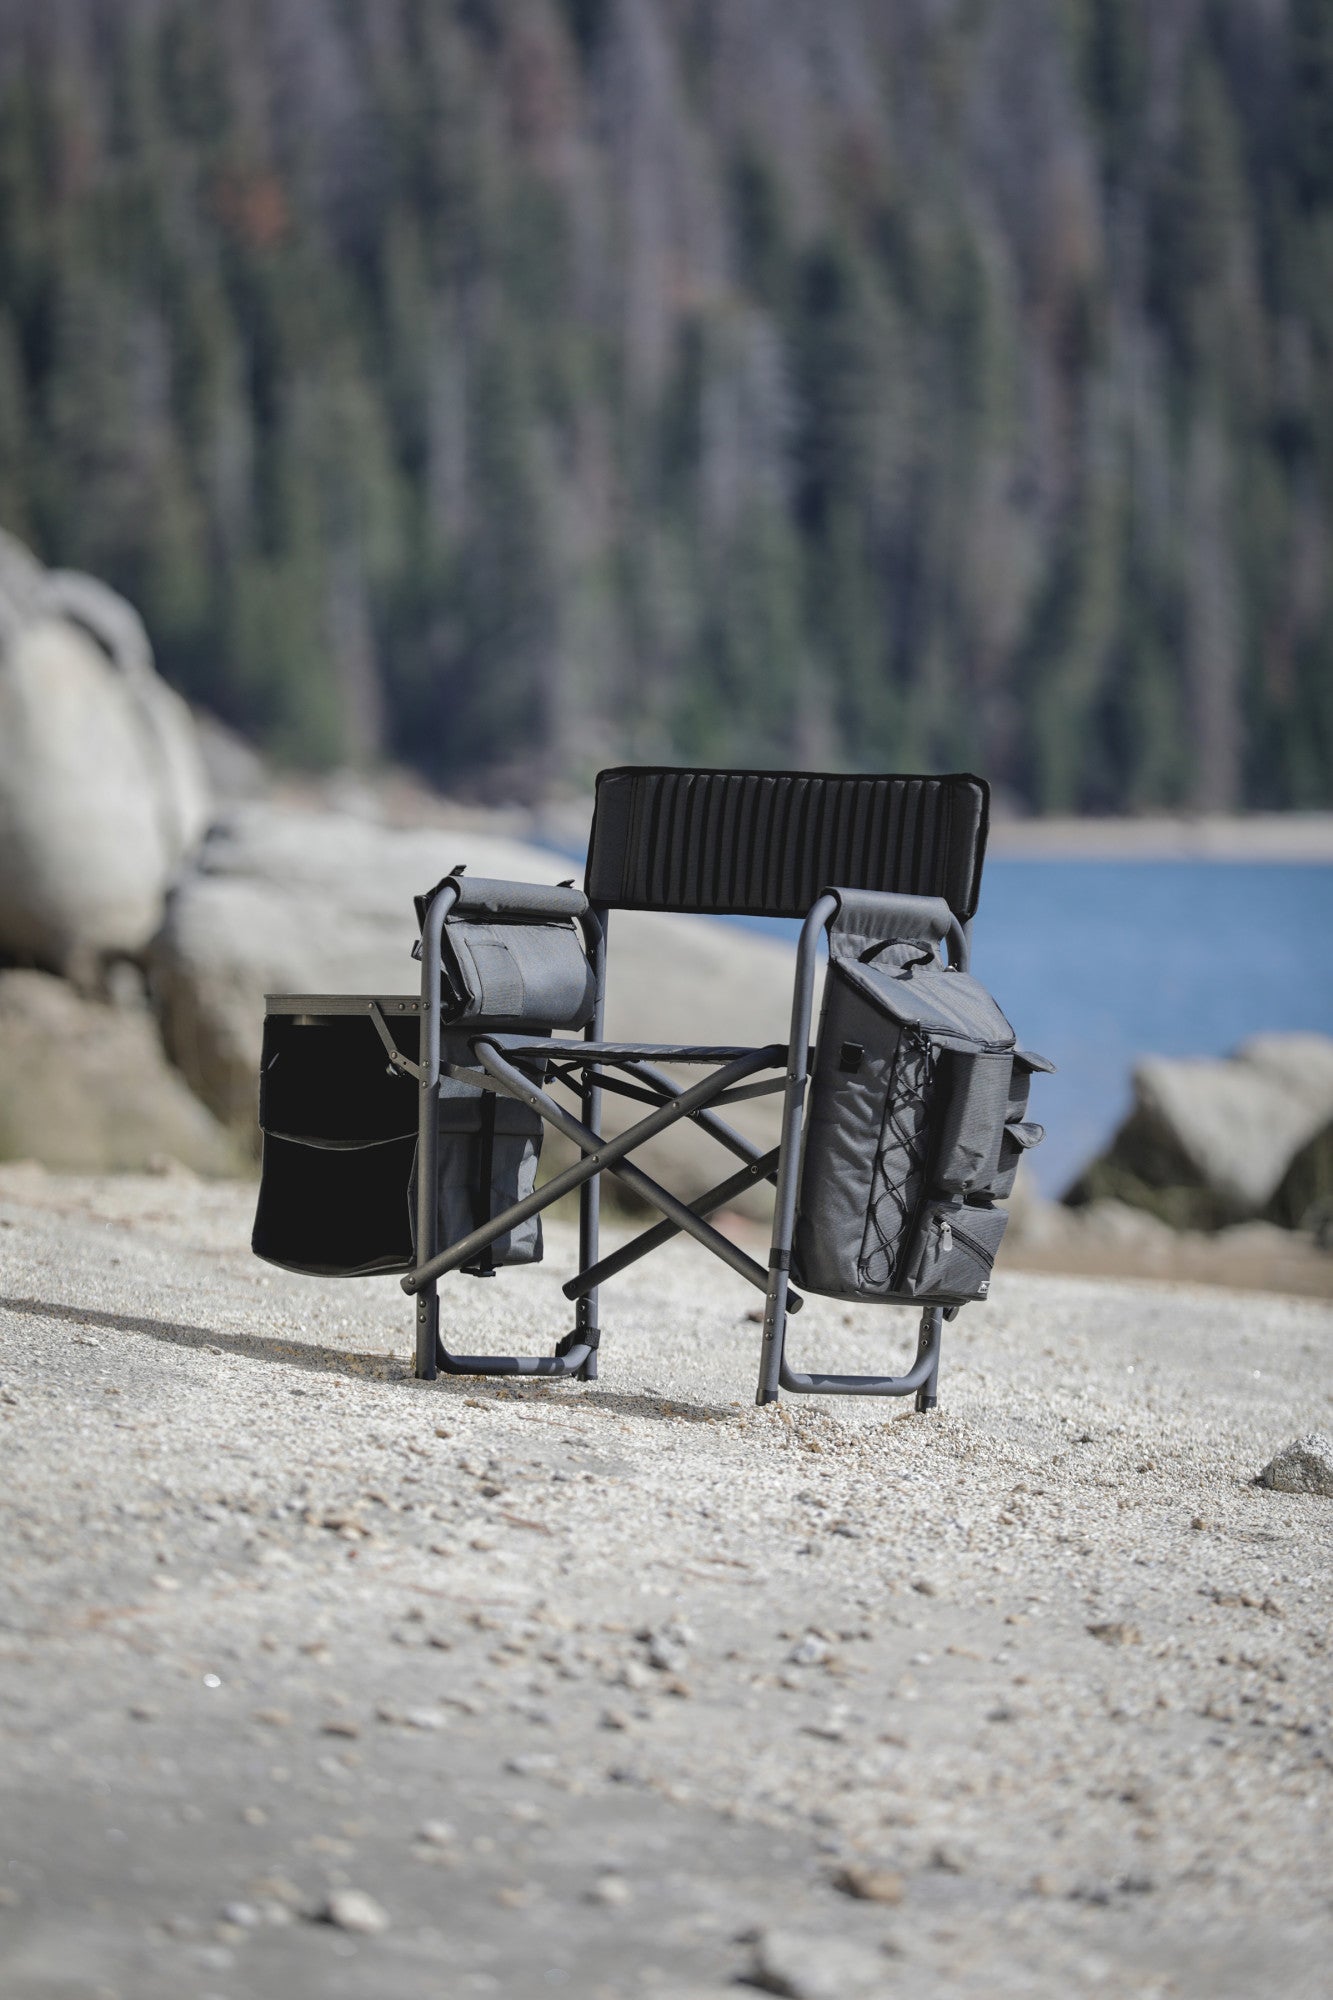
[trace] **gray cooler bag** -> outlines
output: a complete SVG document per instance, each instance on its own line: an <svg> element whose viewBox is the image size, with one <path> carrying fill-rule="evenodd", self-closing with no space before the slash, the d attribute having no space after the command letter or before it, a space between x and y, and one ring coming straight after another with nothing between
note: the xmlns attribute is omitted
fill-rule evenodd
<svg viewBox="0 0 1333 2000"><path fill-rule="evenodd" d="M1008 1216L996 1203L1011 1192L1021 1154L1044 1135L1026 1116L1030 1075L1054 1065L1015 1046L1015 1033L987 991L971 975L945 966L938 955L946 921L924 922L922 937L879 940L835 923L805 1125L791 1277L809 1291L846 1299L952 1305L985 1298Z"/></svg>

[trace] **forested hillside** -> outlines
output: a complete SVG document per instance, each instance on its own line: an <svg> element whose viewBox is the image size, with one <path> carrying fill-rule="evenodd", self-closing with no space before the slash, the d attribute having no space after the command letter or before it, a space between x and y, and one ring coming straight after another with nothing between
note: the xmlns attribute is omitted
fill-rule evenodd
<svg viewBox="0 0 1333 2000"><path fill-rule="evenodd" d="M1038 810L1328 803L1333 782L1333 0L0 0L0 519L49 560L95 570L141 604L169 678L286 758L315 763L396 755L454 786L531 793L621 756L858 766L971 765Z"/></svg>

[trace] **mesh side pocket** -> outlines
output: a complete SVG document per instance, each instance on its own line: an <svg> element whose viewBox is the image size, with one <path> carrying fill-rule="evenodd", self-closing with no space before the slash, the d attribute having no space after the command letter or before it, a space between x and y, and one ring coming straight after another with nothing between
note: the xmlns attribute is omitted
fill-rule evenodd
<svg viewBox="0 0 1333 2000"><path fill-rule="evenodd" d="M864 1269L868 1224L888 1106L895 1090L900 1060L900 1030L843 978L836 962L829 969L803 1137L799 1201L792 1256L792 1280L804 1289L846 1299L888 1296L892 1254L874 1260L875 1289L868 1291ZM883 1228L891 1230L902 1227L886 1209Z"/></svg>
<svg viewBox="0 0 1333 2000"><path fill-rule="evenodd" d="M890 1293L923 1182L928 1148L927 1102L932 1070L932 1051L926 1039L905 1029L899 1036L875 1158L866 1223L856 1270L861 1291Z"/></svg>

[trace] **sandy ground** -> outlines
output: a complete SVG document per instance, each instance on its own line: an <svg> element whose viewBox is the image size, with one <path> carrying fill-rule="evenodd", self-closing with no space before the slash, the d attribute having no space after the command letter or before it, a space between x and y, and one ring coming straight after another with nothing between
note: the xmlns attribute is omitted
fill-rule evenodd
<svg viewBox="0 0 1333 2000"><path fill-rule="evenodd" d="M522 1390L408 1379L408 1306L394 1280L333 1284L267 1270L247 1254L249 1191L176 1179L77 1180L0 1170L0 1490L4 1554L0 1665L0 1985L4 2000L440 2000L448 1994L719 1997L746 1979L795 1996L1324 1995L1333 1991L1329 1607L1333 1502L1256 1490L1252 1474L1291 1434L1333 1421L1333 1312L1317 1300L1008 1273L947 1331L938 1415L867 1403L751 1405L758 1336L745 1286L684 1245L607 1290L602 1381ZM557 1226L546 1266L447 1294L462 1345L546 1347L569 1323L558 1290L571 1238ZM865 1369L911 1348L909 1317L812 1301L793 1331L793 1359ZM371 1936L316 1919L340 1886L373 1896L388 1921Z"/></svg>

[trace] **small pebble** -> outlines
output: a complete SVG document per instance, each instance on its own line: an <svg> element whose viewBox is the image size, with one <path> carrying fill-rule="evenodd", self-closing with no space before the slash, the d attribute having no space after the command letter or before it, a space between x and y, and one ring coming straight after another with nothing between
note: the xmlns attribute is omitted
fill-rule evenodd
<svg viewBox="0 0 1333 2000"><path fill-rule="evenodd" d="M762 1931L755 1941L749 1983L767 1992L785 1996L791 2000L867 2000L881 2000L886 1991L885 1967L882 1954L861 1943L834 1935L778 1930Z"/></svg>
<svg viewBox="0 0 1333 2000"><path fill-rule="evenodd" d="M1278 1491L1333 1497L1333 1438L1322 1432L1312 1432L1303 1437L1293 1439L1276 1454L1257 1476L1257 1485Z"/></svg>
<svg viewBox="0 0 1333 2000"><path fill-rule="evenodd" d="M279 1875L266 1875L256 1878L250 1885L253 1896L260 1901L273 1901L280 1904L294 1907L302 1901L301 1892L289 1878Z"/></svg>
<svg viewBox="0 0 1333 2000"><path fill-rule="evenodd" d="M388 1928L389 1918L383 1907L368 1893L352 1888L340 1888L330 1892L319 1913L321 1920L348 1932L367 1935L377 1934Z"/></svg>
<svg viewBox="0 0 1333 2000"><path fill-rule="evenodd" d="M555 1769L557 1762L556 1755L548 1752L530 1752L518 1754L506 1760L504 1769L511 1774L526 1776L547 1774Z"/></svg>
<svg viewBox="0 0 1333 2000"><path fill-rule="evenodd" d="M587 1892L586 1899L590 1903L610 1907L622 1907L630 1901L632 1892L629 1885L621 1875L608 1873L596 1879Z"/></svg>
<svg viewBox="0 0 1333 2000"><path fill-rule="evenodd" d="M905 1887L902 1875L890 1870L861 1864L850 1864L839 1871L834 1878L834 1886L843 1893L858 1900L895 1906L903 1900Z"/></svg>
<svg viewBox="0 0 1333 2000"><path fill-rule="evenodd" d="M1132 1624L1121 1621L1105 1621L1089 1624L1086 1629L1090 1635L1106 1644L1121 1646L1135 1645L1141 1643L1141 1634L1138 1628Z"/></svg>

